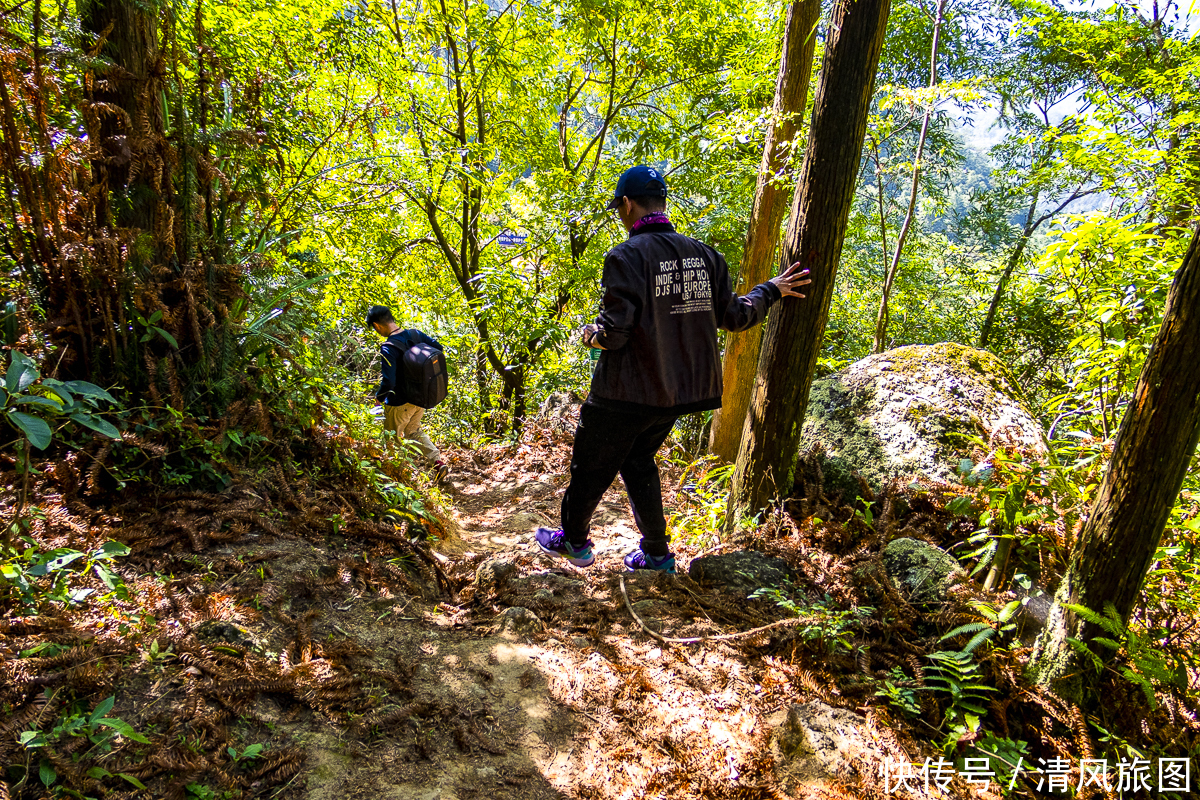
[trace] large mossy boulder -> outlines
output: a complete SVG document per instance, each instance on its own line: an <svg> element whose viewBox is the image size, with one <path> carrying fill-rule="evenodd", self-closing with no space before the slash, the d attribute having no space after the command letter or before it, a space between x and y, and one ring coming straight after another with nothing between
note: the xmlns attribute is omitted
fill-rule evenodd
<svg viewBox="0 0 1200 800"><path fill-rule="evenodd" d="M903 346L861 360L814 382L802 431L802 451L818 448L827 491L852 501L860 490L855 474L861 475L875 492L891 478L911 479L922 475L936 479L951 478L961 459L969 456L976 436L991 446L1014 445L1036 455L1045 454L1047 447L1043 428L1023 404L1021 390L1005 364L988 352L952 343Z"/></svg>

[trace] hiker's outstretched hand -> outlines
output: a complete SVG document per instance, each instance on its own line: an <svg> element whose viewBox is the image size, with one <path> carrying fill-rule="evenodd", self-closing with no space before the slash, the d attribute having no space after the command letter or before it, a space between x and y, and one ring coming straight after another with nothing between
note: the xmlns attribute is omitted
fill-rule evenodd
<svg viewBox="0 0 1200 800"><path fill-rule="evenodd" d="M770 280L781 292L783 296L804 298L806 295L798 291L798 288L810 284L809 269L800 270L801 262L796 262L779 275Z"/></svg>

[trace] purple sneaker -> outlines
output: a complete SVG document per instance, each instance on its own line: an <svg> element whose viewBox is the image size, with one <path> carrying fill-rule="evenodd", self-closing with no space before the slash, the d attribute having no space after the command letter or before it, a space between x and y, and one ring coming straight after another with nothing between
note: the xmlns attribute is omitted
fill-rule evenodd
<svg viewBox="0 0 1200 800"><path fill-rule="evenodd" d="M560 529L538 528L535 534L535 541L542 551L550 555L563 558L574 566L583 567L590 566L595 560L592 548L593 542L589 539L582 548L576 549L567 541L564 532Z"/></svg>
<svg viewBox="0 0 1200 800"><path fill-rule="evenodd" d="M629 571L644 570L662 571L671 574L676 574L675 560L673 554L658 558L644 554L641 550L637 549L626 555L623 562Z"/></svg>

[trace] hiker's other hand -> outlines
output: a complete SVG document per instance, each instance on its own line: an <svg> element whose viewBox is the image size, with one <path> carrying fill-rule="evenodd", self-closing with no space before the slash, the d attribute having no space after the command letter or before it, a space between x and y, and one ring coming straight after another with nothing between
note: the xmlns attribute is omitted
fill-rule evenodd
<svg viewBox="0 0 1200 800"><path fill-rule="evenodd" d="M780 291L783 296L804 298L806 295L798 291L798 288L810 284L809 269L800 269L802 263L796 262L779 275L770 280Z"/></svg>
<svg viewBox="0 0 1200 800"><path fill-rule="evenodd" d="M591 343L591 337L602 330L598 324L588 324L581 327L579 332L581 341L584 346L593 347L598 347L599 345Z"/></svg>

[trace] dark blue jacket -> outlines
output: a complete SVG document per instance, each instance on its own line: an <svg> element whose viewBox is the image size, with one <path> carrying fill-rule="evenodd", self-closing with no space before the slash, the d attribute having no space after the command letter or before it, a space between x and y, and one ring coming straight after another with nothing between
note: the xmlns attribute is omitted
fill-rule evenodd
<svg viewBox="0 0 1200 800"><path fill-rule="evenodd" d="M409 403L405 372L403 364L403 358L408 349L419 343L428 344L440 350L444 349L439 343L418 329L406 329L392 334L385 340L381 348L381 381L375 393L375 398L385 405L397 406Z"/></svg>
<svg viewBox="0 0 1200 800"><path fill-rule="evenodd" d="M744 296L734 294L725 258L714 249L694 239L678 234L668 222L647 225L606 255L603 270L604 305L597 321L603 332L595 340L604 348L594 372L588 402L614 410L661 415L677 415L720 407L723 388L717 330L741 331L763 321L770 306L782 297L780 290L772 283L761 283Z"/></svg>

